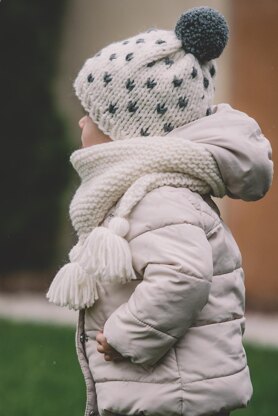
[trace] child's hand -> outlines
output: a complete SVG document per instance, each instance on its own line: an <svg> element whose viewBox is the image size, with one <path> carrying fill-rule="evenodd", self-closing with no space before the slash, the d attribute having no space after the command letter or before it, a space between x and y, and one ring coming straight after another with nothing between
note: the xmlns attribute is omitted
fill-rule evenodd
<svg viewBox="0 0 278 416"><path fill-rule="evenodd" d="M97 343L98 341L97 351L103 354L104 354L104 359L107 361L120 361L124 359L124 358L121 354L108 344L106 337L103 335L103 331L101 330L97 333L96 338Z"/></svg>

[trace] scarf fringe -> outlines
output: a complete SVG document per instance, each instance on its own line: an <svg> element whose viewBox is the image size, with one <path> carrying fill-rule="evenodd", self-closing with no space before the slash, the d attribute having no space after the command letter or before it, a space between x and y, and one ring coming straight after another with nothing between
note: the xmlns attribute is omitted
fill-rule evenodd
<svg viewBox="0 0 278 416"><path fill-rule="evenodd" d="M72 263L69 263L63 266L56 275L52 283L46 296L49 301L59 306L66 306L70 309L77 310L92 306L99 296L97 291L96 280L91 276L76 262Z"/></svg>
<svg viewBox="0 0 278 416"><path fill-rule="evenodd" d="M116 282L125 283L137 278L132 266L132 258L128 241L124 239L129 230L129 224L127 220L119 217L114 217L109 223L108 228L100 226L93 229L84 242L82 246L76 247L71 253L71 258L73 262L66 264L63 268L59 270L52 283L47 294L49 301L61 306L67 306L71 309L77 310L87 307L91 307L98 298L96 281L109 282L109 283Z"/></svg>

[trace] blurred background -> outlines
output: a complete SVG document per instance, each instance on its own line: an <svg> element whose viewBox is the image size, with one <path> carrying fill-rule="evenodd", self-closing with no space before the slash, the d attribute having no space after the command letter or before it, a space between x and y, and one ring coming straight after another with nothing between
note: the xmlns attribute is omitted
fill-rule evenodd
<svg viewBox="0 0 278 416"><path fill-rule="evenodd" d="M44 295L57 269L66 262L68 250L76 239L69 220L68 205L78 182L69 162L70 153L81 145L78 121L82 114L80 105L73 92L72 83L85 60L107 44L128 37L152 27L172 29L181 13L188 8L205 5L216 8L224 14L230 26L230 42L218 62L218 77L215 103L226 102L255 118L272 145L274 164L277 158L278 72L278 2L274 0L212 0L208 1L172 0L27 0L2 0L0 4L1 84L1 189L0 220L1 224L0 247L0 415L35 415L63 414L82 415L86 391L75 359L73 333L76 314L47 304ZM246 277L246 305L247 313L246 348L253 377L255 393L248 410L233 412L234 415L277 416L278 400L276 396L278 379L274 369L278 362L278 309L277 248L278 221L277 214L277 180L274 176L272 188L264 199L253 204L226 198L217 202L241 249ZM10 396L11 389L18 392Z"/></svg>

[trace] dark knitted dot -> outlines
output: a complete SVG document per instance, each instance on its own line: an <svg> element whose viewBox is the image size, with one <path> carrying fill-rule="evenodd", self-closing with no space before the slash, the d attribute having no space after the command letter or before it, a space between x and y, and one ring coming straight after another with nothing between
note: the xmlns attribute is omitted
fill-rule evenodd
<svg viewBox="0 0 278 416"><path fill-rule="evenodd" d="M147 66L148 67L153 67L156 63L156 61L152 61L148 63Z"/></svg>
<svg viewBox="0 0 278 416"><path fill-rule="evenodd" d="M191 76L193 79L197 77L198 73L197 69L194 67L192 69Z"/></svg>
<svg viewBox="0 0 278 416"><path fill-rule="evenodd" d="M145 128L141 128L140 132L141 136L145 136L145 137L150 135L149 131L149 127Z"/></svg>
<svg viewBox="0 0 278 416"><path fill-rule="evenodd" d="M127 54L125 59L127 60L125 61L130 61L134 58L134 54L133 53L129 53L130 54Z"/></svg>
<svg viewBox="0 0 278 416"><path fill-rule="evenodd" d="M188 103L189 100L188 100L186 96L182 97L179 97L178 104L179 108L183 110L187 107Z"/></svg>
<svg viewBox="0 0 278 416"><path fill-rule="evenodd" d="M203 100L205 97L204 93L201 98Z"/></svg>
<svg viewBox="0 0 278 416"><path fill-rule="evenodd" d="M174 126L170 123L165 123L163 127L164 132L168 133L172 131L174 128Z"/></svg>
<svg viewBox="0 0 278 416"><path fill-rule="evenodd" d="M135 81L130 79L130 77L126 82L125 87L126 85L126 88L129 92L133 90L135 87Z"/></svg>
<svg viewBox="0 0 278 416"><path fill-rule="evenodd" d="M157 81L156 83L155 79L148 78L148 79L145 85L146 85L148 89L152 89L157 85Z"/></svg>
<svg viewBox="0 0 278 416"><path fill-rule="evenodd" d="M183 79L182 78L180 79L175 76L172 82L175 88L180 87L183 82Z"/></svg>
<svg viewBox="0 0 278 416"><path fill-rule="evenodd" d="M145 40L142 38L140 38L136 40L136 44L145 43Z"/></svg>
<svg viewBox="0 0 278 416"><path fill-rule="evenodd" d="M205 77L204 76L203 82L204 88L207 89L209 85L209 80Z"/></svg>
<svg viewBox="0 0 278 416"><path fill-rule="evenodd" d="M117 104L110 103L109 106L106 111L110 113L111 114L115 114L118 109L119 108L115 105Z"/></svg>
<svg viewBox="0 0 278 416"><path fill-rule="evenodd" d="M138 110L139 106L137 105L137 101L133 102L134 101L129 101L127 106L127 110L131 113L133 114Z"/></svg>
<svg viewBox="0 0 278 416"><path fill-rule="evenodd" d="M130 43L128 42L130 41L126 40L125 41L121 43L124 45L126 45Z"/></svg>
<svg viewBox="0 0 278 416"><path fill-rule="evenodd" d="M117 57L116 53L114 53L110 55L109 60L111 61L117 58Z"/></svg>
<svg viewBox="0 0 278 416"><path fill-rule="evenodd" d="M209 71L211 76L213 77L215 75L216 71L215 67L216 66L212 65Z"/></svg>
<svg viewBox="0 0 278 416"><path fill-rule="evenodd" d="M206 112L206 116L208 116L212 114L212 112L211 108L208 108Z"/></svg>
<svg viewBox="0 0 278 416"><path fill-rule="evenodd" d="M91 83L94 81L94 78L92 74L89 74L87 78L87 80L90 84Z"/></svg>
<svg viewBox="0 0 278 416"><path fill-rule="evenodd" d="M161 104L159 104L161 103L157 104L156 109L157 113L161 115L161 116L165 114L166 113L168 108L167 108L165 103Z"/></svg>
<svg viewBox="0 0 278 416"><path fill-rule="evenodd" d="M110 74L106 72L104 75L103 80L105 84L106 87L112 80L112 78L111 74Z"/></svg>
<svg viewBox="0 0 278 416"><path fill-rule="evenodd" d="M167 56L164 60L165 64L170 66L175 63L174 62L174 61L168 57Z"/></svg>
<svg viewBox="0 0 278 416"><path fill-rule="evenodd" d="M158 39L155 43L159 45L162 44L166 43L166 41L161 39Z"/></svg>
<svg viewBox="0 0 278 416"><path fill-rule="evenodd" d="M94 56L96 57L100 57L101 55L101 51L100 51Z"/></svg>

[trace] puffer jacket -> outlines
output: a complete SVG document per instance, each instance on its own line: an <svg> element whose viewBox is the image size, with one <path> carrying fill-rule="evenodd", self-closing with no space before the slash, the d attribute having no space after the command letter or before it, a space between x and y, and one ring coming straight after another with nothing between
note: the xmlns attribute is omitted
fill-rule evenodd
<svg viewBox="0 0 278 416"><path fill-rule="evenodd" d="M221 218L218 208L209 196L202 197L188 189L163 186L148 193L132 211L129 218L130 230L127 235L137 279L127 284L98 284L100 298L92 307L81 312L77 334L77 351L87 387L87 403L85 415L99 415L192 416L206 416L246 406L252 395L252 387L242 338L245 326L244 310L245 300L244 276L240 251L230 231ZM207 139L202 141L215 158L226 185L229 196L249 201L261 198L270 187L272 175L271 148L255 121L242 113L234 111L228 124L225 117L225 124L216 129L212 123ZM109 343L127 359L120 362L106 362L101 354L97 352L96 334L102 327ZM169 133L182 136L184 129L200 129L200 120ZM214 111L226 111L231 107L221 104ZM107 225L113 214L113 208L103 225ZM194 140L199 141L195 130Z"/></svg>

